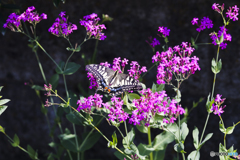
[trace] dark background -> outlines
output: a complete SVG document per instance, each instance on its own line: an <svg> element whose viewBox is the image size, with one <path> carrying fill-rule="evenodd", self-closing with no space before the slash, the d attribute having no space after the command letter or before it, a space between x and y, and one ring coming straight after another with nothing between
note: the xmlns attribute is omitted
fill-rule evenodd
<svg viewBox="0 0 240 160"><path fill-rule="evenodd" d="M77 24L78 28L70 37L72 43L81 43L85 35L85 28L79 25L79 19L94 12L100 16L106 14L115 19L111 22L106 22L107 31L104 31L107 37L104 41L99 42L97 54L97 63L108 61L110 64L115 57L127 58L131 61L138 61L140 65L149 68L152 66L151 60L153 53L150 47L145 41L150 36L157 37L157 32L159 26L166 26L171 30L169 38L169 46L179 45L183 42L190 42L191 37L195 38L197 34L196 27L191 25L191 20L195 17L201 18L207 16L214 22L214 28L202 31L197 43L212 43L208 35L211 31L218 31L219 27L223 25L221 15L211 9L212 3L217 3L222 4L224 1L203 0L199 1L195 0L153 0L149 1L139 0L118 0L114 1L106 0L84 0L74 1L66 0L66 4L61 4L56 8L51 1L16 0L15 4L21 6L21 13L29 7L34 5L39 14L44 13L48 14L48 19L40 22L37 26L37 35L41 36L40 43L57 62L65 61L70 54L65 48L69 46L65 39L56 37L52 35L47 31L61 11L66 11L70 22ZM1 95L5 98L12 99L8 104L8 108L0 117L0 124L6 129L6 133L12 138L16 132L20 139L20 145L25 148L29 143L34 149L38 149L39 159L46 159L46 154L53 150L47 144L52 141L49 137L49 131L46 120L40 109L40 101L33 90L29 86L25 86L24 82L34 82L34 84L43 85L44 83L34 54L28 46L28 38L20 33L14 33L9 30L7 30L4 36L0 35L0 86L4 86ZM188 124L190 131L185 143L185 150L188 154L194 150L192 139L192 130L196 125L202 132L207 114L205 107L205 103L207 95L211 92L212 88L213 74L210 70L212 57L216 57L217 46L209 45L201 45L193 54L199 57L199 64L202 71L198 71L182 84L181 88L182 96L181 106L191 108L193 101L198 101L200 97L205 98L204 102L200 103L198 107L191 112ZM223 65L221 72L217 75L215 94L221 94L228 99L224 102L227 106L222 116L226 126L229 126L239 121L240 93L239 89L240 81L240 57L239 46L240 42L239 25L239 21L232 22L227 27L228 31L232 36L232 42L228 42L227 48L220 51L220 55ZM82 66L75 74L67 77L68 89L79 95L78 84L80 83L86 91L89 85L83 59L80 54L84 54L87 58L91 58L94 50L95 40L91 40L86 42L83 46L81 52L75 54L70 61L76 62ZM213 137L200 149L201 159L218 159L209 157L210 151L218 151L219 143L223 143L223 135L219 130L218 124L219 120L218 116L211 114L205 134L214 133ZM26 154L17 148L13 148L4 135L0 133L0 160L23 160L30 159ZM107 142L101 137L95 146L90 150L85 153L86 159L116 159L113 154L114 150L107 148ZM48 80L55 72L55 66L49 58L39 49L39 56ZM227 137L227 148L234 144L235 150L240 148L239 126L237 126L233 133ZM147 87L151 87L152 83L156 81L156 68L144 77L143 81ZM107 125L104 121L100 128L107 137L111 139L111 135L116 128ZM168 148L165 159L172 159L175 154L172 143ZM225 13L229 6L237 5L240 6L240 2L237 0L225 1ZM61 76L58 88L58 91L61 96L65 96L63 81ZM135 143L143 142L142 139L147 140L146 136L137 132ZM50 106L48 114L52 125L54 122L54 113ZM6 18L12 11L1 8L1 15ZM61 121L72 131L72 126L65 118ZM81 135L81 127L77 126L77 132ZM158 130L153 130L154 135L161 132ZM163 51L159 45L156 50ZM161 41L161 45L164 44L161 38L157 38ZM168 96L174 96L170 92ZM57 128L55 134L59 133Z"/></svg>

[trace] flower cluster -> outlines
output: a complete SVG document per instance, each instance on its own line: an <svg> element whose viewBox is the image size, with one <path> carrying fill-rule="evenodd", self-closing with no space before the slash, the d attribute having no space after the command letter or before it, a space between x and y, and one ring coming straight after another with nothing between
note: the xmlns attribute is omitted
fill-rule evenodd
<svg viewBox="0 0 240 160"><path fill-rule="evenodd" d="M215 100L215 101L212 105L212 107L211 112L212 110L215 115L218 114L220 116L224 111L223 110L226 106L226 105L222 107L221 105L223 104L226 98L221 99L221 97L222 95L217 94Z"/></svg>
<svg viewBox="0 0 240 160"><path fill-rule="evenodd" d="M226 30L225 26L220 26L222 27L218 27L221 29L217 32L219 33L211 32L213 33L210 33L211 38L213 42L211 42L215 45L219 44L220 42L220 45L221 49L225 49L227 45L228 44L223 42L226 41L231 41L232 38L231 35L226 33L227 29Z"/></svg>
<svg viewBox="0 0 240 160"><path fill-rule="evenodd" d="M123 100L121 100L121 98L116 97L112 97L111 100L111 105L107 102L108 103L103 103L102 98L104 96L95 93L95 95L93 96L91 95L87 98L83 98L82 100L78 100L77 104L78 106L77 110L79 111L82 110L87 113L91 114L92 108L92 107L96 107L94 108L98 109L102 108L102 106L108 110L109 110L110 113L108 115L110 121L116 121L120 122L125 121L128 119L129 115L126 113L124 111L122 105L123 107Z"/></svg>
<svg viewBox="0 0 240 160"><path fill-rule="evenodd" d="M238 20L238 17L236 17L240 14L238 14L239 8L238 9L237 5L230 7L229 8L226 13L226 17L230 17L228 18L231 19L234 21ZM224 4L223 2L222 6L216 3L215 3L212 5L212 9L218 12L218 13L222 14L222 13L224 9Z"/></svg>
<svg viewBox="0 0 240 160"><path fill-rule="evenodd" d="M146 39L146 42L153 48L155 48L155 46L160 45L159 39L158 41L156 38L151 39L153 38L151 37L149 37L150 42L149 43Z"/></svg>
<svg viewBox="0 0 240 160"><path fill-rule="evenodd" d="M110 113L108 115L110 121L115 121L122 122L127 120L129 116L129 114L125 112L124 111L122 105L123 107L123 99L122 101L120 97L112 97L111 99L112 105L108 104L110 103L106 103L105 102L104 107L110 111Z"/></svg>
<svg viewBox="0 0 240 160"><path fill-rule="evenodd" d="M99 64L112 69L115 71L119 70L119 73L123 73L124 71L124 69L129 60L125 58L122 60L121 61L121 57L117 57L119 58L114 58L113 63L113 65L112 65L107 62L101 63ZM141 73L143 72L147 72L147 70L145 66L142 67L142 69L138 63L139 62L133 61L130 64L131 66L129 70L128 71L130 76L136 78L134 79L138 79L139 78ZM97 88L98 86L96 80L96 79L93 75L93 74L88 72L88 77L90 81L90 84L89 88L91 89L96 87Z"/></svg>
<svg viewBox="0 0 240 160"><path fill-rule="evenodd" d="M3 26L4 28L8 28L12 31L22 32L21 31L21 20L25 21L23 22L27 21L32 24L34 25L38 23L43 19L47 19L47 15L44 13L43 13L39 16L40 15L36 12L31 12L36 9L35 8L34 6L30 6L32 7L28 7L28 8L25 12L20 15L18 15L15 13L11 13L6 21L6 22Z"/></svg>
<svg viewBox="0 0 240 160"><path fill-rule="evenodd" d="M51 94L52 89L52 85L50 83L48 87L45 83L44 86L43 90L47 91L48 92L44 95L50 96Z"/></svg>
<svg viewBox="0 0 240 160"><path fill-rule="evenodd" d="M107 29L106 28L104 24L99 24L97 23L101 20L100 19L97 15L98 14L93 13L89 15L83 17L83 20L80 21L80 24L86 28L87 32L88 38L91 38L93 35L93 38L101 40L103 40L107 37L102 32L103 29Z"/></svg>
<svg viewBox="0 0 240 160"><path fill-rule="evenodd" d="M101 108L104 103L103 103L102 99L102 95L100 95L95 93L95 95L93 96L91 95L87 98L83 98L82 100L78 100L77 105L78 103L78 107L77 109L78 111L83 110L88 113L91 113L91 107L96 107L96 109L97 109Z"/></svg>
<svg viewBox="0 0 240 160"><path fill-rule="evenodd" d="M130 76L136 78L134 79L138 79L139 78L141 73L143 72L147 72L146 66L142 66L141 70L140 68L140 64L139 66L138 62L134 61L133 60L130 64L131 67L130 68L128 71Z"/></svg>
<svg viewBox="0 0 240 160"><path fill-rule="evenodd" d="M159 27L158 31L164 35L165 37L169 36L170 31L171 30L166 28L168 27L162 27L164 26L160 27Z"/></svg>
<svg viewBox="0 0 240 160"><path fill-rule="evenodd" d="M168 84L172 79L173 73L177 79L177 74L182 81L182 77L187 79L190 75L195 73L196 70L200 70L198 63L199 58L195 56L194 57L190 57L192 53L195 49L191 47L191 44L187 42L182 42L181 47L178 45L172 48L170 46L167 51L162 51L161 53L157 51L155 55L152 58L152 62L159 62L159 64L157 70L157 83L160 84L165 84L165 80Z"/></svg>
<svg viewBox="0 0 240 160"><path fill-rule="evenodd" d="M62 12L59 14L60 18L56 18L55 23L54 21L53 25L47 30L54 35L59 36L57 37L61 36L65 37L72 33L74 31L72 30L77 30L77 26L76 25L69 22L68 24L67 22L67 18L63 17L65 16L65 12Z"/></svg>
<svg viewBox="0 0 240 160"><path fill-rule="evenodd" d="M200 28L195 29L199 32L207 28L208 28L208 29L213 27L213 24L211 20L207 17L203 17L200 22L200 26L198 23L199 18L198 20L198 18L193 18L192 22L191 20L192 25L196 25Z"/></svg>
<svg viewBox="0 0 240 160"><path fill-rule="evenodd" d="M176 106L177 102L176 100L170 100L169 96L168 98L166 92L166 91L157 92L153 93L149 88L147 89L143 89L143 90L139 92L144 95L139 99L135 99L134 98L133 103L136 108L136 110L132 111L132 115L130 119L129 118L129 123L136 125L136 124L140 125L141 121L145 121L145 126L149 126L150 124L150 120L157 114L164 114L164 116L168 116L169 120L165 118L163 119L163 123L174 123L174 122L179 114L181 114L185 113L185 110L179 105Z"/></svg>

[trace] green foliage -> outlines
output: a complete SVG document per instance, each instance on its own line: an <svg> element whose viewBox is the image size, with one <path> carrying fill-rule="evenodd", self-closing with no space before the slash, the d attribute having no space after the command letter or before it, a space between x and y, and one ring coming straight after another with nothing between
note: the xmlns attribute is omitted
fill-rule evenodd
<svg viewBox="0 0 240 160"><path fill-rule="evenodd" d="M155 137L153 143L152 147L153 147L155 151L157 151L165 149L168 144L172 142L175 138L173 134L169 132L168 132L165 131L161 133Z"/></svg>
<svg viewBox="0 0 240 160"><path fill-rule="evenodd" d="M115 148L117 146L117 142L118 142L116 133L115 131L112 135L112 141L109 141L108 143L108 147L110 147Z"/></svg>
<svg viewBox="0 0 240 160"><path fill-rule="evenodd" d="M55 90L56 89L59 82L59 75L57 74L55 74L50 78L49 83L50 84L52 85L52 89Z"/></svg>
<svg viewBox="0 0 240 160"><path fill-rule="evenodd" d="M18 147L20 143L20 141L17 135L15 134L13 139L13 143L10 142L13 147Z"/></svg>
<svg viewBox="0 0 240 160"><path fill-rule="evenodd" d="M56 73L58 74L71 75L77 71L80 67L80 65L73 62L71 62L67 63L67 65L65 68L65 62L61 61L59 64L59 66L60 68L57 67L56 69Z"/></svg>
<svg viewBox="0 0 240 160"><path fill-rule="evenodd" d="M38 153L29 145L27 145L27 149L29 157L34 160L38 159Z"/></svg>

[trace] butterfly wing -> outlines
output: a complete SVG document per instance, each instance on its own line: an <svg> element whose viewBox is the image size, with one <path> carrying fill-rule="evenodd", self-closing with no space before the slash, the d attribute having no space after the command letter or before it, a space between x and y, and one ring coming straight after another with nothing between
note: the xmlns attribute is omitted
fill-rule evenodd
<svg viewBox="0 0 240 160"><path fill-rule="evenodd" d="M115 96L121 94L126 91L133 91L142 90L142 85L138 81L126 74L120 73L117 72L107 67L96 64L91 64L86 66L86 70L93 74L94 76L97 80L98 85L98 89L96 90L100 90L104 91L104 88L107 88L110 96Z"/></svg>

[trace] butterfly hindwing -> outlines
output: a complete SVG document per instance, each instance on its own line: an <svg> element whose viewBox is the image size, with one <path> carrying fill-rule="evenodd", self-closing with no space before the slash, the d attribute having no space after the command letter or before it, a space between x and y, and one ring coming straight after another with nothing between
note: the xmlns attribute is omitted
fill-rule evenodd
<svg viewBox="0 0 240 160"><path fill-rule="evenodd" d="M120 73L111 69L107 67L96 64L91 64L86 66L86 70L93 74L93 75L96 79L98 84L98 88L97 90L107 91L108 92L110 96L115 96L121 94L126 91L134 91L141 90L142 88L141 83L138 82L138 81L126 74Z"/></svg>

